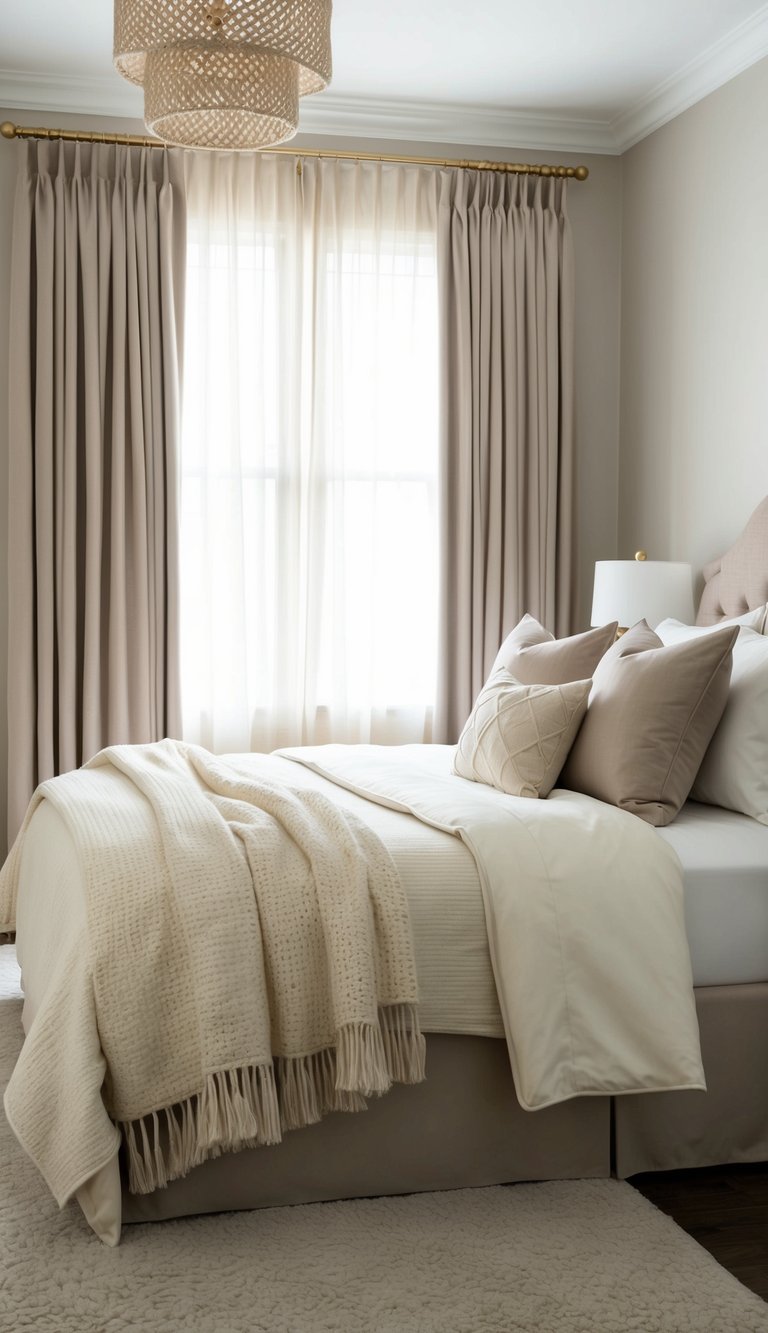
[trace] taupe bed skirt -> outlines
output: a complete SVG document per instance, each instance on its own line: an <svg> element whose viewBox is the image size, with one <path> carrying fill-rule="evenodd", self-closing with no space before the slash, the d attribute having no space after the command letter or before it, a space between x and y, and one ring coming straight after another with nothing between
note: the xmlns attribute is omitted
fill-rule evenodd
<svg viewBox="0 0 768 1333"><path fill-rule="evenodd" d="M623 1179L638 1172L768 1160L768 983L696 989L696 1000L708 1092L665 1093L615 1099L615 1173Z"/></svg>
<svg viewBox="0 0 768 1333"><path fill-rule="evenodd" d="M225 1155L196 1168L190 1175L151 1195L135 1196L123 1191L124 1222L145 1222L201 1213L521 1181L618 1175L622 1178L641 1171L768 1159L768 985L764 984L697 989L696 995L708 1091L578 1099L534 1113L523 1111L516 1101L505 1043L499 1039L435 1034L427 1036L427 1082L413 1087L396 1086L362 1114L332 1115L318 1125L288 1134L281 1145Z"/></svg>

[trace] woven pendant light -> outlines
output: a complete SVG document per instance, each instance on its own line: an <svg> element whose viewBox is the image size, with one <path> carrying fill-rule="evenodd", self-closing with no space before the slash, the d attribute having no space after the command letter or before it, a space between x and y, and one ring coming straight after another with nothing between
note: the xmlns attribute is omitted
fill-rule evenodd
<svg viewBox="0 0 768 1333"><path fill-rule="evenodd" d="M299 97L325 89L330 81L332 69L330 34L332 0L114 0L114 64L119 73L135 84L144 85L146 128L167 143L190 147L246 150L263 149L293 137L298 127Z"/></svg>

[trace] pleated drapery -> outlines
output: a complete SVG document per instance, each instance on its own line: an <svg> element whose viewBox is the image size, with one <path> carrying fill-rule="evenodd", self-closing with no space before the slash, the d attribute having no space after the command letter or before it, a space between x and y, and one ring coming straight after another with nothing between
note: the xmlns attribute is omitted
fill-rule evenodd
<svg viewBox="0 0 768 1333"><path fill-rule="evenodd" d="M185 255L185 207L181 157L165 151L28 141L17 146L20 155L14 219L11 301L9 519L9 837L13 837L35 786L43 779L78 766L108 743L148 741L180 732L178 639L177 464L180 356Z"/></svg>
<svg viewBox="0 0 768 1333"><path fill-rule="evenodd" d="M571 233L566 211L566 180L456 170L442 173L438 223L441 384L441 565L438 698L436 707L435 740L455 741L507 632L529 611L557 634L570 633L575 579L574 522L574 395L573 346L574 284Z"/></svg>

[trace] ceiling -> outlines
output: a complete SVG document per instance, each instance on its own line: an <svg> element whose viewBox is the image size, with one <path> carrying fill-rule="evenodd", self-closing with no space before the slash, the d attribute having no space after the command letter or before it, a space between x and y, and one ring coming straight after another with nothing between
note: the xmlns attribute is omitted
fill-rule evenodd
<svg viewBox="0 0 768 1333"><path fill-rule="evenodd" d="M302 104L302 128L311 132L579 151L619 152L768 53L768 3L743 0L519 0L333 0L334 81L330 91ZM106 0L29 0L14 5L5 0L0 9L0 107L141 117L141 94L112 72L112 5Z"/></svg>

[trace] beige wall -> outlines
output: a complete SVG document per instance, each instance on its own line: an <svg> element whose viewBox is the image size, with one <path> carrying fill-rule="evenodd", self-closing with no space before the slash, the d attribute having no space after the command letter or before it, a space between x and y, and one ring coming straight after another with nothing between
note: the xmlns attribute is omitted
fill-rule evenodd
<svg viewBox="0 0 768 1333"><path fill-rule="evenodd" d="M373 151L481 159L586 163L591 171L588 182L570 184L569 209L573 229L577 269L576 405L579 469L580 593L578 615L580 624L588 624L593 560L615 554L617 523L618 466L620 241L621 237L621 162L612 157L503 151L480 146L470 148L411 143L404 146L385 142L362 145L359 140L297 138L296 145L359 149L365 146ZM5 517L7 506L7 394L8 336L7 317L16 145L0 141L0 312L0 503L0 540L5 553ZM50 124L142 133L144 128L135 122L0 110L0 119L31 125ZM0 852L5 843L5 785L7 729L5 711L0 704ZM0 576L0 700L5 698L7 619L6 579Z"/></svg>
<svg viewBox="0 0 768 1333"><path fill-rule="evenodd" d="M762 61L647 138L624 156L623 255L619 555L628 556L640 545L655 557L691 560L697 569L729 546L759 500L768 492L768 83L768 60Z"/></svg>

